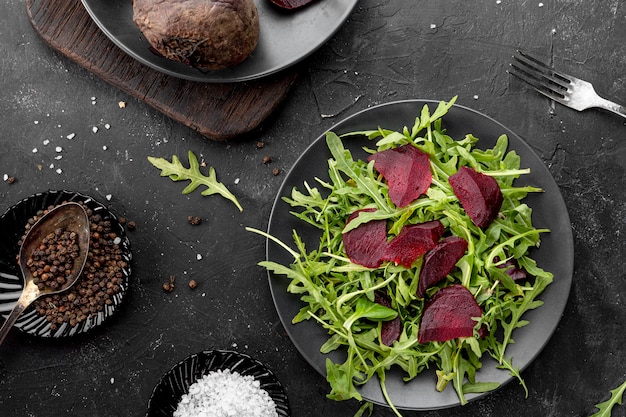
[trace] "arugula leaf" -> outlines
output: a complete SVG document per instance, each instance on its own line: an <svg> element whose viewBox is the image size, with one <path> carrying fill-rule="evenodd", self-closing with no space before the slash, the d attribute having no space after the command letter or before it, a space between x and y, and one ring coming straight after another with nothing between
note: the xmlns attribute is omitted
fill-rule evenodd
<svg viewBox="0 0 626 417"><path fill-rule="evenodd" d="M201 173L200 169L200 165L197 158L193 152L189 150L188 154L189 164L189 168L185 168L179 159L176 155L172 155L172 161L170 162L163 158L148 157L149 162L157 168L161 170L161 176L167 176L174 181L180 181L189 180L190 182L181 193L185 195L192 192L201 185L206 186L206 189L200 193L205 196L218 194L234 203L240 211L244 210L236 198L226 187L223 183L217 181L215 169L209 166L209 172L207 176Z"/></svg>
<svg viewBox="0 0 626 417"><path fill-rule="evenodd" d="M611 417L612 412L614 405L622 405L623 396L626 391L626 380L621 385L611 391L611 397L607 401L594 405L599 411L589 417Z"/></svg>

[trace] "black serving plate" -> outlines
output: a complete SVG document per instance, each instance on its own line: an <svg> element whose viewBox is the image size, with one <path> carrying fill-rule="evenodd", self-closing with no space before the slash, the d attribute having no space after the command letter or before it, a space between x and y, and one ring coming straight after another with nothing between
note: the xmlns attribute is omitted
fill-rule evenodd
<svg viewBox="0 0 626 417"><path fill-rule="evenodd" d="M81 0L84 6L94 21L110 40L129 55L145 65L166 74L191 81L221 83L249 81L276 73L303 60L329 40L343 24L357 4L357 0L317 0L302 8L289 12L276 7L268 0L255 0L259 14L260 32L257 48L245 61L231 68L216 70L200 70L184 64L167 59L152 52L149 44L133 21L132 0Z"/></svg>
<svg viewBox="0 0 626 417"><path fill-rule="evenodd" d="M540 267L554 274L554 280L540 297L546 303L538 309L527 312L523 318L529 320L528 326L514 330L515 343L508 346L506 356L513 359L513 365L523 370L538 356L556 329L568 300L573 274L573 237L567 209L558 187L544 163L521 137L493 119L466 107L454 105L443 118L443 125L451 137L461 139L468 133L480 138L476 148L484 149L492 148L500 135L505 134L509 137L509 150L517 151L523 168L530 168L531 172L518 180L516 186L531 185L542 188L545 192L531 194L524 200L533 210L533 225L538 228L549 228L551 232L542 235L541 246L531 255ZM293 242L292 231L296 230L307 247L318 247L319 231L290 214L291 206L281 199L290 196L293 188L303 189L303 182L315 183L315 179L328 180L328 160L331 156L323 133L303 153L288 173L276 197L269 222L268 233L288 244ZM289 279L269 273L269 283L276 308L282 322L292 341L303 356L320 374L326 375L325 361L328 357L337 363L345 361L345 354L336 350L328 355L320 353L320 347L329 338L328 332L312 319L293 325L292 320L303 306L298 295L287 292ZM435 385L437 378L433 369L425 371L409 382L404 382L405 373L393 367L387 374L386 385L391 401L397 408L413 410L432 410L460 405L459 399L451 384L442 392L436 392ZM411 128L424 105L428 105L432 114L439 102L427 100L406 100L373 107L351 116L329 129L339 135L346 133L380 128L401 131L406 126ZM483 367L475 374L478 382L498 382L502 385L514 379L509 372L498 368L494 360L484 356ZM343 139L344 146L349 149L355 159L365 159L367 155L362 148L375 145L363 136L350 136ZM364 399L383 405L387 404L378 381L375 377L359 389ZM267 245L267 259L285 265L293 263L293 257L269 239ZM489 394L467 394L467 400L474 400Z"/></svg>
<svg viewBox="0 0 626 417"><path fill-rule="evenodd" d="M203 376L213 371L226 370L245 376L249 375L254 377L260 383L260 387L268 393L276 405L276 410L279 417L290 417L290 409L288 400L283 387L274 374L262 363L246 354L224 350L208 350L191 355L177 364L164 375L155 387L149 400L146 417L172 417L182 396L187 393L190 386Z"/></svg>
<svg viewBox="0 0 626 417"><path fill-rule="evenodd" d="M131 272L130 263L132 256L130 249L130 243L126 235L124 228L119 222L114 214L108 210L106 206L88 196L75 192L62 190L42 192L31 196L10 207L0 218L0 313L6 318L21 294L24 284L16 258L19 251L18 241L24 233L24 229L28 219L34 216L38 210L57 205L67 201L81 202L104 218L111 220L112 226L121 240L122 255L127 262L127 267L122 270L124 276L119 293L113 297L113 304L105 306L102 311L73 327L65 323L61 325L55 330L51 330L50 323L31 306L19 317L14 326L27 334L43 337L64 337L83 333L101 324L116 312L121 304L128 287L129 276Z"/></svg>

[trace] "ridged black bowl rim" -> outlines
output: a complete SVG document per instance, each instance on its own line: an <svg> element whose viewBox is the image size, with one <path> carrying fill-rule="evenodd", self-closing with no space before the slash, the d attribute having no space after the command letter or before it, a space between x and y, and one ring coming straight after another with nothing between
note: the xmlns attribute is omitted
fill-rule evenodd
<svg viewBox="0 0 626 417"><path fill-rule="evenodd" d="M244 353L227 350L206 350L191 355L178 363L163 375L155 387L148 402L146 417L172 417L182 396L188 392L189 387L203 376L213 371L226 370L238 373L243 376L249 375L254 377L260 383L260 387L270 395L276 406L276 410L279 417L290 417L290 408L284 388L272 371L261 362Z"/></svg>
<svg viewBox="0 0 626 417"><path fill-rule="evenodd" d="M54 332L44 317L39 315L31 305L18 319L14 326L23 332L34 336L59 338L84 333L100 325L107 319L117 312L127 291L131 272L130 262L132 258L129 240L126 235L124 227L119 221L117 216L110 211L107 207L90 196L77 192L65 190L51 190L32 195L23 199L9 208L0 217L0 313L6 318L18 298L23 288L23 280L16 259L16 255L19 250L18 240L23 235L26 222L38 211L67 201L82 202L96 213L101 214L104 219L109 219L115 231L121 240L122 255L127 264L123 271L123 278L120 291L113 299L113 305L105 306L104 310L73 327L66 323L62 324Z"/></svg>

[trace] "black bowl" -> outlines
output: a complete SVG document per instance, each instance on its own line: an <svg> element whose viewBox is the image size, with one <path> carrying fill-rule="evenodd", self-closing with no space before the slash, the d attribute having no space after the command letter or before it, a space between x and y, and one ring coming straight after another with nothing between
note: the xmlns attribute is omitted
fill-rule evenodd
<svg viewBox="0 0 626 417"><path fill-rule="evenodd" d="M188 393L189 387L203 376L213 371L224 370L229 370L244 376L249 375L254 377L260 383L260 387L268 393L276 405L276 410L279 417L290 417L290 409L284 389L274 374L262 363L245 354L232 351L220 350L207 350L192 355L183 360L173 367L163 376L155 387L149 400L146 417L172 417L183 395Z"/></svg>
<svg viewBox="0 0 626 417"><path fill-rule="evenodd" d="M122 226L115 215L108 210L106 206L88 196L76 192L64 191L49 191L36 194L22 200L8 209L0 218L0 313L6 318L21 294L24 284L16 258L19 251L18 241L24 233L24 229L29 219L35 215L37 211L68 201L81 202L96 213L100 214L105 220L110 220L115 231L121 239L120 246L122 250L122 255L128 266L123 269L123 278L119 293L113 297L113 304L105 306L102 311L73 327L66 324L60 325L56 330L52 330L49 322L31 306L19 317L14 326L27 334L44 337L59 337L70 336L83 333L101 324L118 310L127 290L130 273L130 261L132 257L130 249L130 243Z"/></svg>

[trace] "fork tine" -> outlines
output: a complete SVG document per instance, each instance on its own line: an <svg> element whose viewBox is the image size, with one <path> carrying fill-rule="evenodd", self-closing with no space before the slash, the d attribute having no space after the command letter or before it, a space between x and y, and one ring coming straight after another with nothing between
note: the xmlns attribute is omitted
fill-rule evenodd
<svg viewBox="0 0 626 417"><path fill-rule="evenodd" d="M559 91L543 82L535 75L530 73L524 69L513 63L511 63L508 73L525 82L535 89L537 91L550 99L561 103L565 97L562 90Z"/></svg>
<svg viewBox="0 0 626 417"><path fill-rule="evenodd" d="M572 82L569 76L554 70L539 60L529 55L518 50L517 55L513 55L514 61L510 64L510 68L514 71L507 71L511 74L529 84L536 90L549 98L558 102L564 103L570 86Z"/></svg>
<svg viewBox="0 0 626 417"><path fill-rule="evenodd" d="M540 60L527 53L517 50L518 55L513 58L529 68L539 72L549 77L550 80L566 88L572 83L573 77L558 71L557 71Z"/></svg>

